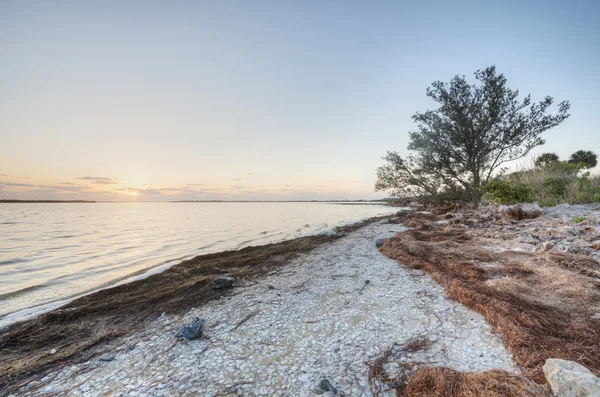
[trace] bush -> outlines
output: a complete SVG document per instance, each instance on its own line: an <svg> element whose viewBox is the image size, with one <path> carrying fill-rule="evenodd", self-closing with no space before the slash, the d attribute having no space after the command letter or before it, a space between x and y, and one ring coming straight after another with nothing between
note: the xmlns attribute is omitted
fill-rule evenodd
<svg viewBox="0 0 600 397"><path fill-rule="evenodd" d="M488 183L483 189L486 199L494 203L506 205L510 205L523 202L531 202L535 201L533 196L531 187L521 184L513 184L504 179L496 179Z"/></svg>
<svg viewBox="0 0 600 397"><path fill-rule="evenodd" d="M484 198L488 201L500 204L509 205L519 202L538 202L542 206L554 206L562 203L577 204L600 202L600 176L593 176L588 172L581 173L581 169L575 165L565 162L556 162L548 166L540 167L531 162L530 164L521 165L519 170L504 177L490 182L483 190L486 194Z"/></svg>
<svg viewBox="0 0 600 397"><path fill-rule="evenodd" d="M563 196L568 192L568 188L572 181L572 179L568 177L551 177L541 183L547 194L553 197L559 197Z"/></svg>

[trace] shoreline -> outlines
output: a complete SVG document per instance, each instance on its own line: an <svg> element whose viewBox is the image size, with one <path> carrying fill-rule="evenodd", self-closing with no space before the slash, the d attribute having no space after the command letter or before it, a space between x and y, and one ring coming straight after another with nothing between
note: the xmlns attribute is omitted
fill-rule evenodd
<svg viewBox="0 0 600 397"><path fill-rule="evenodd" d="M220 395L226 391L249 396L274 395L283 390L298 396L315 395L321 376L326 376L331 385L343 395L361 395L372 386L367 361L374 362L383 351L394 346L404 346L418 340L429 347L421 351L417 348L403 359L410 361L433 362L463 371L484 371L498 369L517 374L518 370L502 343L481 316L444 297L443 290L423 272L409 269L386 257L376 248L375 241L406 230L403 225L377 220L328 240L253 278L239 279L235 288L215 299L179 312L166 312L148 322L145 326L119 339L115 345L107 344L92 358L53 369L36 382L20 390L21 395L108 393L129 390L135 393L153 395ZM193 341L178 341L175 337L178 328L197 316L206 320L204 337ZM373 380L381 389L386 385Z"/></svg>
<svg viewBox="0 0 600 397"><path fill-rule="evenodd" d="M87 289L81 289L66 295L57 292L53 298L55 300L42 299L41 303L36 303L32 306L21 305L14 307L13 311L0 315L0 330L12 324L28 320L40 315L59 308L76 299L107 289L148 277L154 274L162 272L175 265L202 255L238 250L250 246L259 246L278 243L302 237L333 234L335 228L358 224L366 221L370 218L358 218L354 220L337 222L337 226L317 225L315 230L306 229L301 232L299 228L294 235L284 231L274 238L266 238L261 234L248 237L248 241L244 241L239 244L235 242L220 246L216 249L196 250L191 249L185 252L177 252L169 259L163 260L129 273L110 275L114 278L102 281L99 285L91 285ZM25 288L3 294L0 298L9 300L14 297L30 290L37 290L38 285L23 287ZM399 209L389 207L382 216L390 216ZM152 263L152 259L148 258L147 262Z"/></svg>
<svg viewBox="0 0 600 397"><path fill-rule="evenodd" d="M59 307L26 320L17 322L0 329L0 390L48 370L56 363L63 365L88 358L94 355L97 346L141 328L162 313L179 313L223 296L227 292L211 290L208 286L213 277L225 275L248 279L261 276L278 267L283 266L296 256L324 244L341 238L352 231L393 215L386 215L349 223L334 228L335 233L329 233L305 236L270 244L246 247L241 249L200 255L177 263L163 271L138 280L108 287L74 299ZM59 354L48 355L52 345L59 343L67 347ZM191 296L185 296L188 288L198 288ZM113 326L105 329L105 321L110 321ZM76 325L84 319L83 330Z"/></svg>
<svg viewBox="0 0 600 397"><path fill-rule="evenodd" d="M548 396L552 395L541 368L546 358L559 358L582 364L598 376L600 372L600 332L600 280L600 214L594 206L558 206L547 209L539 219L511 220L489 208L476 211L404 211L340 230L335 236L312 236L270 245L198 257L143 280L90 295L39 318L0 331L0 387L24 395L69 394L85 396L92 392L121 392L127 390L139 395L226 395L275 395L282 390L301 396L326 393L327 383L345 396L377 395L426 396L434 390L452 397L460 390L483 396ZM196 317L207 319L204 337L193 341L180 341L174 336L178 329ZM212 290L208 284L218 275L233 275L237 280L233 290ZM46 336L66 331L76 338L51 339ZM493 384L494 394L484 394Z"/></svg>

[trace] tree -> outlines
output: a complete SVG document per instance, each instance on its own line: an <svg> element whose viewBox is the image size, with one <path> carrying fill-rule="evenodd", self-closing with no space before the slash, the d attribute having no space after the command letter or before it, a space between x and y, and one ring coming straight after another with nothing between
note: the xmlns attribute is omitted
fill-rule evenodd
<svg viewBox="0 0 600 397"><path fill-rule="evenodd" d="M583 168L588 169L594 168L597 164L597 156L594 152L590 151L579 150L572 154L568 162L572 164L575 164Z"/></svg>
<svg viewBox="0 0 600 397"><path fill-rule="evenodd" d="M548 96L538 103L533 103L529 94L521 102L517 99L519 92L507 88L504 74L497 74L495 67L491 66L482 71L475 72L476 84L470 85L464 76L456 76L448 84L437 80L427 90L427 96L439 104L439 108L421 113L417 112L412 118L417 124L417 129L409 133L411 139L407 149L412 152L406 159L395 152L389 152L384 159L388 163L377 170L376 190L390 190L393 196L421 194L433 194L444 189L458 186L462 187L476 208L481 200L481 186L487 183L495 173L502 170L502 165L527 155L531 149L544 143L540 135L545 131L556 126L569 117L570 103L566 101L559 103L557 114L549 114L548 110L553 103L553 98Z"/></svg>
<svg viewBox="0 0 600 397"><path fill-rule="evenodd" d="M535 159L535 166L541 168L545 168L550 166L558 162L559 160L559 156L554 153L543 153Z"/></svg>

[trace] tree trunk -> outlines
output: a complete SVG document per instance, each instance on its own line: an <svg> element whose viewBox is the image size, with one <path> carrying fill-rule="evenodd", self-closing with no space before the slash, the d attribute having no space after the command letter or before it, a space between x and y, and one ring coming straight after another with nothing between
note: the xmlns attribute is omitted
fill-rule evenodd
<svg viewBox="0 0 600 397"><path fill-rule="evenodd" d="M479 207L480 202L481 198L481 184L480 177L478 172L473 172L473 183L471 189L471 200L475 209L478 209Z"/></svg>

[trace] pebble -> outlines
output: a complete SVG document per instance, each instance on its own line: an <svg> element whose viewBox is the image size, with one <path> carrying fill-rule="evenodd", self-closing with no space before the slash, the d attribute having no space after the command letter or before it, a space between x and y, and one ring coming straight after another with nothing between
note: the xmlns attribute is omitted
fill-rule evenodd
<svg viewBox="0 0 600 397"><path fill-rule="evenodd" d="M412 354L409 359L403 356L388 364L390 368L397 368L399 362L426 361L461 370L481 371L497 369L515 372L519 371L509 352L481 316L454 301L446 300L443 289L422 272L406 268L381 254L372 241L402 231L403 225L372 223L337 240L298 257L277 272L258 280L256 284L233 290L229 300L221 299L191 310L184 315L162 315L145 330L128 338L124 345L138 344L135 349L116 349L110 364L96 365L91 361L55 370L46 381L56 395L71 393L73 385L82 384L79 391L96 395L128 394L142 396L214 395L263 396L285 395L300 396L313 395L324 375L332 388L348 396L361 396L368 387L368 363L395 343L401 344L418 335L431 335L432 346L426 351ZM173 331L166 331L171 323L177 328L193 322L196 318L205 320L202 338L178 342ZM25 388L20 395L35 395L35 388ZM255 314L240 323L250 312ZM390 391L382 396L396 395Z"/></svg>

